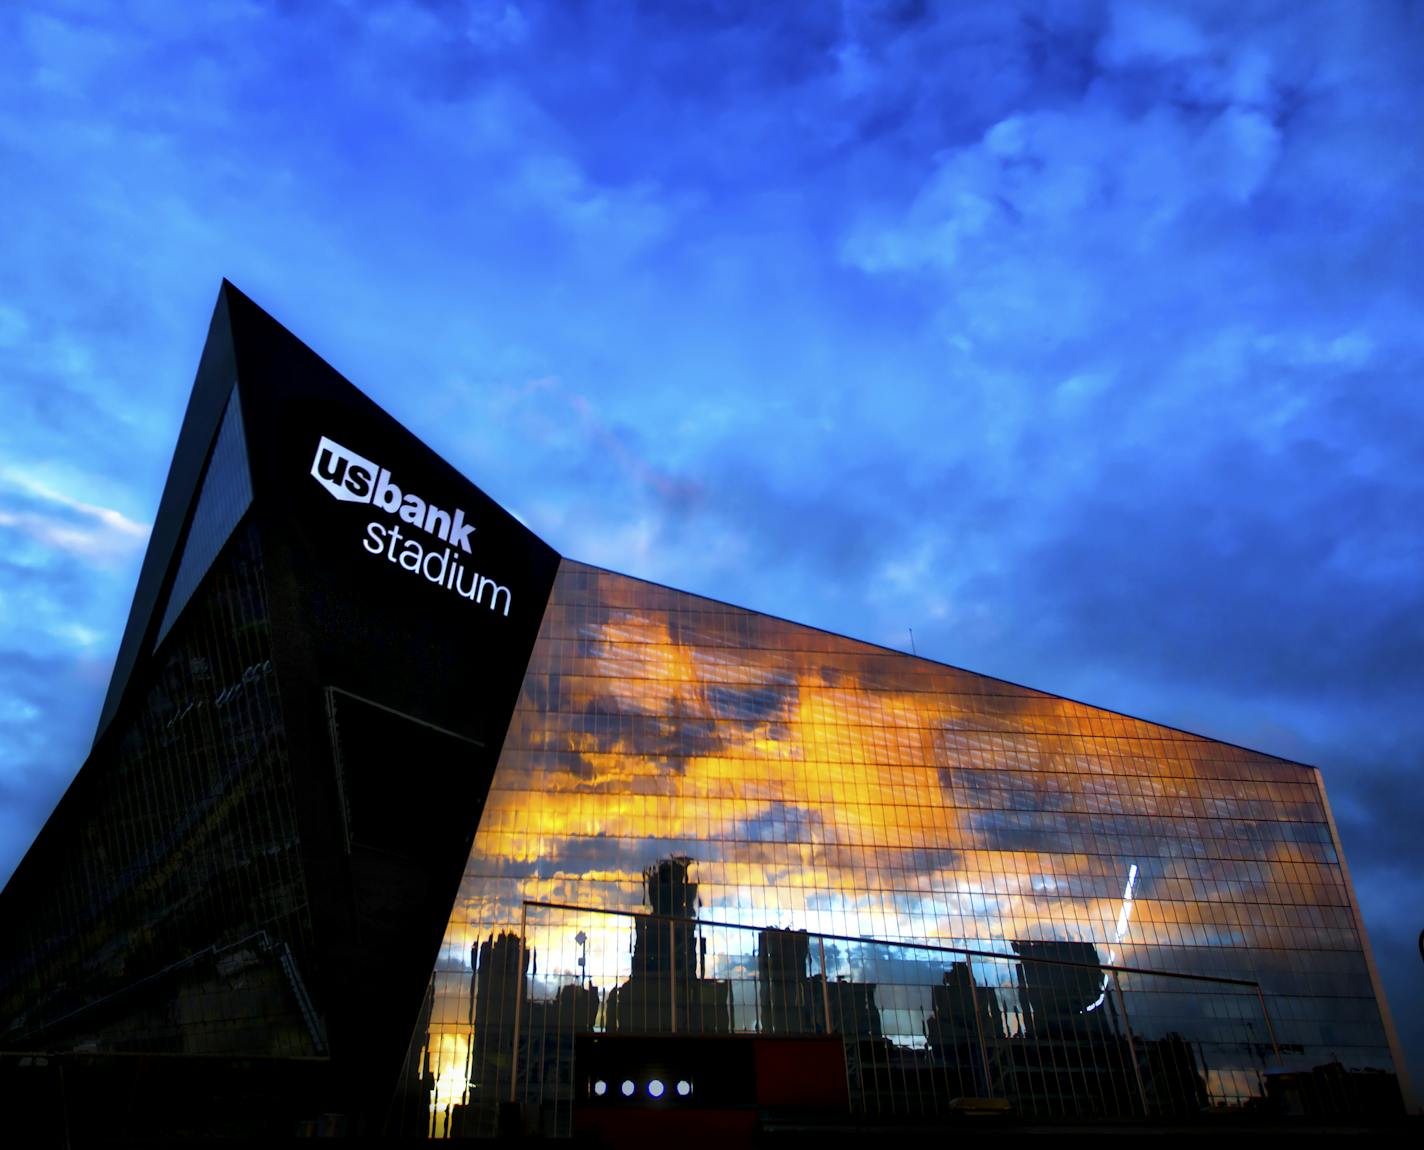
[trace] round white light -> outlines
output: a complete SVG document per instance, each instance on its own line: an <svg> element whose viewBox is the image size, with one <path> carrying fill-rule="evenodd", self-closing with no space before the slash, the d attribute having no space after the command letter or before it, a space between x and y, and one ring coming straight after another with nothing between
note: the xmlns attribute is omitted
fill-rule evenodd
<svg viewBox="0 0 1424 1150"><path fill-rule="evenodd" d="M679 1080L676 1085L676 1090L678 1095L684 1097L688 1096L691 1092L692 1088L690 1083L685 1080Z"/></svg>
<svg viewBox="0 0 1424 1150"><path fill-rule="evenodd" d="M665 1088L661 1080L657 1079L653 1079L649 1083L647 1088L649 1095L655 1098L659 1098L663 1095Z"/></svg>
<svg viewBox="0 0 1424 1150"><path fill-rule="evenodd" d="M607 1083L603 1080L597 1080L593 1085L593 1090L596 1096L602 1096L606 1094L607 1090Z"/></svg>
<svg viewBox="0 0 1424 1150"><path fill-rule="evenodd" d="M632 1080L625 1080L621 1086L621 1092L626 1097L631 1097L635 1092L636 1086Z"/></svg>

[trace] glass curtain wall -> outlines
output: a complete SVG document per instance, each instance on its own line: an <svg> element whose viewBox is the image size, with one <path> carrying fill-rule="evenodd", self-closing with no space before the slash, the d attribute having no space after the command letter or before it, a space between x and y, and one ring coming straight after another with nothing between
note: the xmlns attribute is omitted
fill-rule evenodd
<svg viewBox="0 0 1424 1150"><path fill-rule="evenodd" d="M964 1044L972 1018L1005 1040L1039 1029L1061 1047L1090 1032L1112 1061L1111 1091L1142 1098L1141 1084L1122 1077L1122 1007L1157 1054L1136 1053L1139 1068L1167 1059L1198 1105L1236 1105L1262 1093L1267 1066L1392 1067L1338 858L1313 769L565 560L559 573L444 942L412 1060L430 1092L432 1133L491 1133L510 1081L514 1013L568 1030L664 1032L691 1009L707 1031L764 1031L787 1011L815 1013L817 995L896 1060ZM1233 985L1187 987L1125 974L1115 1000L1104 966L1259 981L1265 1002ZM906 1092L868 1075L852 1085L852 1102L875 1114L905 1107ZM525 900L665 916L666 934L625 917L530 909ZM650 986L666 973L682 990L677 1007ZM1238 1050L1227 1063L1206 1054L1218 1038ZM916 952L926 944L1001 957Z"/></svg>

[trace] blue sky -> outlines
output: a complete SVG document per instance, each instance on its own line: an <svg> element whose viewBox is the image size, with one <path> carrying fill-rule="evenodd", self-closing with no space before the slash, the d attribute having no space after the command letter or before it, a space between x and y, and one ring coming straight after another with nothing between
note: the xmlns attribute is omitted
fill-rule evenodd
<svg viewBox="0 0 1424 1150"><path fill-rule="evenodd" d="M1424 5L1400 3L707 4L360 3L17 5L0 8L0 872L7 876L84 758L220 278L228 277L565 554L877 642L934 658L1322 766L1399 1027L1424 1073L1424 967L1419 963L1424 745L1424 391L1424 148Z"/></svg>

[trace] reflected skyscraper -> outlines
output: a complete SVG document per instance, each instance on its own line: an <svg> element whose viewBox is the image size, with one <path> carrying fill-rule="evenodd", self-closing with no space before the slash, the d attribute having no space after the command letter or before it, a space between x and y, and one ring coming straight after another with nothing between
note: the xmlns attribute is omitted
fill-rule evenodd
<svg viewBox="0 0 1424 1150"><path fill-rule="evenodd" d="M1090 1010L1101 995L1103 973L1097 948L1093 943L1049 940L1016 940L1011 947L1018 956L1019 1001L1023 1010L1025 1033L1036 1038L1072 1036L1099 1031L1106 1024L1112 1009Z"/></svg>
<svg viewBox="0 0 1424 1150"><path fill-rule="evenodd" d="M517 933L504 932L481 941L470 954L473 974L466 1023L475 1040L468 1045L468 1090L457 1100L447 1101L453 1133L476 1133L496 1122L500 1105L508 1099L520 1065L545 1067L553 1077L561 1073L567 1087L576 1035L594 1030L599 1016L600 991L577 982L563 982L551 996L536 995L537 953L524 948Z"/></svg>
<svg viewBox="0 0 1424 1150"><path fill-rule="evenodd" d="M1018 1034L1004 1045L1014 1077L1011 1089L1016 1096L1033 1098L1036 1111L1081 1118L1108 1112L1132 1113L1141 1103L1134 1067L1135 1053L1130 1048L1113 999L1101 1000L1103 976L1097 949L1093 944L1058 940L1018 940L1012 946L1019 956L1017 997L1022 1019Z"/></svg>
<svg viewBox="0 0 1424 1150"><path fill-rule="evenodd" d="M930 1051L943 1067L957 1096L1000 1097L1006 1090L1001 1080L1006 1034L1004 1017L998 996L991 987L977 985L969 962L957 962L944 972L941 983L933 988L930 1015L925 1024L925 1034Z"/></svg>
<svg viewBox="0 0 1424 1150"><path fill-rule="evenodd" d="M760 1004L759 1026L762 1032L774 1034L798 1034L824 1032L827 1026L823 1011L819 993L819 975L814 982L810 974L809 935L804 931L768 929L758 934L757 969Z"/></svg>
<svg viewBox="0 0 1424 1150"><path fill-rule="evenodd" d="M527 981L531 954L523 950L519 936L511 932L503 932L479 942L471 956L472 979L468 1023L476 1039L470 1046L472 1098L479 1101L490 1100L491 1105L508 1096L514 1067L513 1054L516 1010L527 993Z"/></svg>
<svg viewBox="0 0 1424 1150"><path fill-rule="evenodd" d="M688 877L692 859L679 855L649 865L643 876L649 915L635 918L631 972L627 981L609 992L606 1023L609 1033L726 1033L731 1029L730 990L725 981L706 978L706 947L697 931L698 885Z"/></svg>

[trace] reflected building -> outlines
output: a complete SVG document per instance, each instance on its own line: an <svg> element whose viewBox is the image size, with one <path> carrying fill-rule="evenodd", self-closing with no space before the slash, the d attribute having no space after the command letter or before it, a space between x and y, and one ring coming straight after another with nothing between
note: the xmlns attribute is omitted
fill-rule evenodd
<svg viewBox="0 0 1424 1150"><path fill-rule="evenodd" d="M1038 1039L1078 1034L1100 1028L1112 1008L1105 1000L1103 1010L1090 1010L1095 1001L1102 997L1104 975L1096 946L1091 943L1051 939L1047 940L1015 940L1011 949L1021 958L1017 968L1019 991L1018 999L1023 1011L1023 1032Z"/></svg>
<svg viewBox="0 0 1424 1150"><path fill-rule="evenodd" d="M1313 768L562 558L231 286L223 285L90 756L0 897L0 1099L39 1094L3 1051L44 1051L95 1114L145 1114L146 1128L105 1127L108 1136L201 1129L240 1134L333 1121L353 1133L493 1134L511 1113L552 1133L570 1132L581 1086L570 1067L577 1033L686 1041L841 1039L841 1089L860 1118L939 1115L968 1098L1029 1114L1137 1117L1227 1109L1287 1111L1317 1078L1343 1108L1381 1107L1401 1066L1320 774ZM661 1082L657 1106L711 1096Z"/></svg>
<svg viewBox="0 0 1424 1150"><path fill-rule="evenodd" d="M504 932L481 941L470 953L472 976L465 1025L475 1039L467 1045L467 1090L457 1099L444 1097L439 1106L431 1106L435 1076L430 1072L428 1048L422 1066L422 1082L428 1086L419 1118L432 1124L428 1133L442 1133L442 1124L452 1134L476 1133L483 1123L496 1119L500 1104L508 1100L520 1065L538 1067L552 1090L569 1089L575 1037L595 1030L600 1010L600 991L581 982L564 982L542 997L532 992L538 977L538 953L522 946L519 934Z"/></svg>
<svg viewBox="0 0 1424 1150"><path fill-rule="evenodd" d="M1007 1032L999 998L992 988L975 982L970 962L957 962L944 972L941 983L933 988L930 1014L926 1022L925 1033L931 1056L943 1070L953 1097L1000 1097L1006 1093L1002 1079Z"/></svg>
<svg viewBox="0 0 1424 1150"><path fill-rule="evenodd" d="M1130 1114L1140 1112L1140 1097L1135 1081L1135 1058L1118 1018L1115 996L1104 993L1105 979L1096 947L1091 943L1054 940L1017 940L1012 945L1017 956L1018 1002L1021 1018L1017 1033L1000 1045L1000 1068L1013 1077L1003 1088L1015 1097L1030 1099L1033 1111L1057 1116L1088 1117L1105 1113Z"/></svg>
<svg viewBox="0 0 1424 1150"><path fill-rule="evenodd" d="M876 983L853 980L842 974L828 979L824 972L812 974L811 937L805 930L772 929L758 932L756 954L760 1011L756 1024L759 1033L792 1035L837 1033L854 1035L865 1040L884 1037L880 1013L876 1000Z"/></svg>
<svg viewBox="0 0 1424 1150"><path fill-rule="evenodd" d="M512 932L502 932L482 940L473 948L470 958L473 973L465 1025L476 1038L469 1044L471 1097L476 1101L491 1100L491 1104L508 1097L513 1075L513 1050L516 1010L522 997L527 996L527 981L532 955L524 950L519 936Z"/></svg>
<svg viewBox="0 0 1424 1150"><path fill-rule="evenodd" d="M730 988L725 981L706 978L706 942L697 932L698 885L688 877L692 859L679 855L650 865L642 877L650 915L636 917L630 978L609 992L605 1025L608 1033L695 1033L718 1034L731 1031Z"/></svg>
<svg viewBox="0 0 1424 1150"><path fill-rule="evenodd" d="M805 930L768 929L759 932L757 951L757 980L760 1004L759 1027L762 1032L773 1034L801 1034L827 1032L829 1010L823 1003L820 993L821 976L810 975L810 937Z"/></svg>
<svg viewBox="0 0 1424 1150"><path fill-rule="evenodd" d="M1145 1040L1144 1056L1141 1060L1143 1084L1148 1111L1155 1114L1184 1116L1209 1111L1211 1098L1206 1079L1207 1068L1199 1063L1198 1055L1192 1044L1184 1035L1169 1031L1158 1038ZM1388 1105L1364 1107L1344 1104L1336 1109L1338 1113L1396 1113L1402 1108L1397 1097Z"/></svg>

